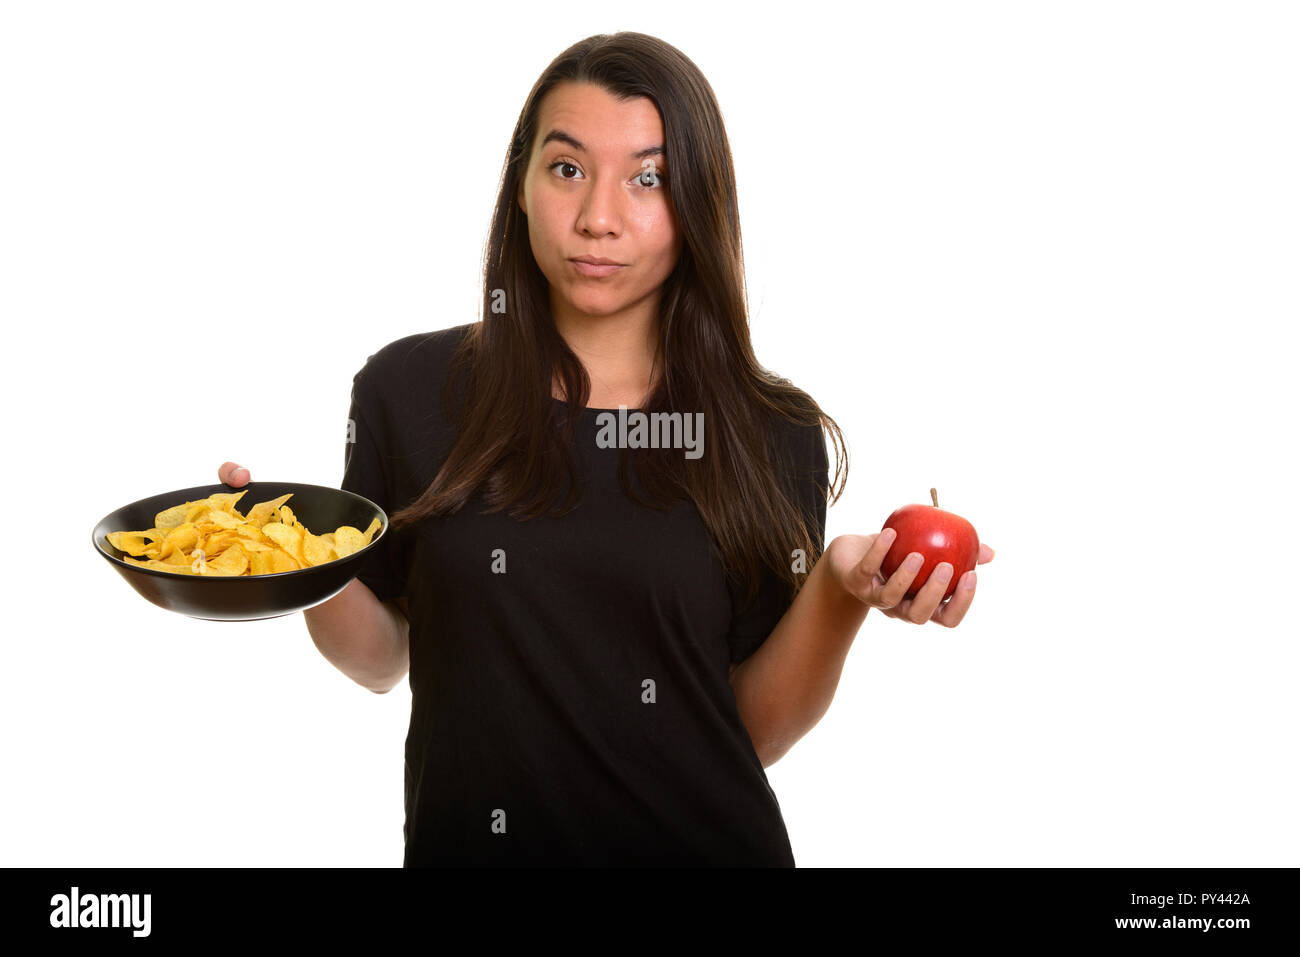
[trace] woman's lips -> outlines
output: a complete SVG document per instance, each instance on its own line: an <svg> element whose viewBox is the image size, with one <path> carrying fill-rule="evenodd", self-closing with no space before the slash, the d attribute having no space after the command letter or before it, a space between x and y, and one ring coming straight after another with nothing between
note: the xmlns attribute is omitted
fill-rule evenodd
<svg viewBox="0 0 1300 957"><path fill-rule="evenodd" d="M625 266L617 264L595 264L572 258L571 262L580 275L592 278L600 278L609 277Z"/></svg>

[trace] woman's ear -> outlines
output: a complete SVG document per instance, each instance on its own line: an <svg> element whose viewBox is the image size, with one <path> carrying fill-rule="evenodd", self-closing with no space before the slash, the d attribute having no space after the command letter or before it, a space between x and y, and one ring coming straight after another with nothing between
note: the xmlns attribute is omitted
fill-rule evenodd
<svg viewBox="0 0 1300 957"><path fill-rule="evenodd" d="M516 200L524 216L527 217L526 203L525 205L523 185L521 182L517 192Z"/></svg>

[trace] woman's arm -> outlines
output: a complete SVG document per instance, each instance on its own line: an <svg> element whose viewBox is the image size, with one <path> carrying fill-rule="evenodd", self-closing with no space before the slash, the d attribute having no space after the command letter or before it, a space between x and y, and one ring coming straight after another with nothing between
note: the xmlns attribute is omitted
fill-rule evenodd
<svg viewBox="0 0 1300 957"><path fill-rule="evenodd" d="M843 590L830 576L827 561L817 561L793 603L760 648L743 662L732 667L731 682L742 721L764 768L776 762L825 715L836 691L849 648L867 614L868 606Z"/></svg>
<svg viewBox="0 0 1300 957"><path fill-rule="evenodd" d="M354 578L343 590L328 600L303 612L309 633L321 654L347 676L374 693L386 693L398 684L409 670L409 627L403 599L400 607L392 602L381 602L362 581Z"/></svg>
<svg viewBox="0 0 1300 957"><path fill-rule="evenodd" d="M920 567L920 562L902 564L887 581L879 575L881 563L896 537L892 528L868 536L848 535L835 538L815 565L793 602L758 651L732 670L730 679L743 722L764 768L776 762L825 715L836 692L848 651L870 608L880 608L885 615L921 625L929 621L953 628L961 621L974 598L976 572L967 571L951 599L942 602L953 567L942 562L912 599L903 597ZM978 565L991 561L995 554L989 545L981 543Z"/></svg>

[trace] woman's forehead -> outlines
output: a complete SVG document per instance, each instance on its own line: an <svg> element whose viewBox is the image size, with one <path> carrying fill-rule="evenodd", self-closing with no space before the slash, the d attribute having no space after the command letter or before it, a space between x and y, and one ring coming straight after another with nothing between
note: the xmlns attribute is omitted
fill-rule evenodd
<svg viewBox="0 0 1300 957"><path fill-rule="evenodd" d="M662 121L652 101L643 96L621 101L594 84L563 83L547 93L539 110L538 149L554 142L581 152L618 159L643 159L649 156L662 157L664 153Z"/></svg>

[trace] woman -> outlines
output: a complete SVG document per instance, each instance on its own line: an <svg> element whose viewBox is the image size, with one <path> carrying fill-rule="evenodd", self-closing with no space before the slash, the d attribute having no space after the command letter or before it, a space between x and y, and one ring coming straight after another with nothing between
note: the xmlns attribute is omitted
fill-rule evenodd
<svg viewBox="0 0 1300 957"><path fill-rule="evenodd" d="M482 321L397 340L373 355L355 377L344 486L379 503L391 516L391 529L347 590L304 614L316 645L339 668L372 691L387 692L409 671L413 710L405 749L405 864L693 864L793 866L788 834L765 772L828 709L853 637L871 606L910 621L957 625L973 598L974 575L941 607L947 580L935 575L912 601L900 600L916 570L905 565L886 582L877 573L893 533L839 537L821 554L829 486L823 423L843 448L838 429L807 394L758 365L748 335L735 179L720 112L705 77L679 50L644 34L621 33L578 42L549 65L526 100L508 152L487 250ZM242 486L248 472L226 462L221 480Z"/></svg>

